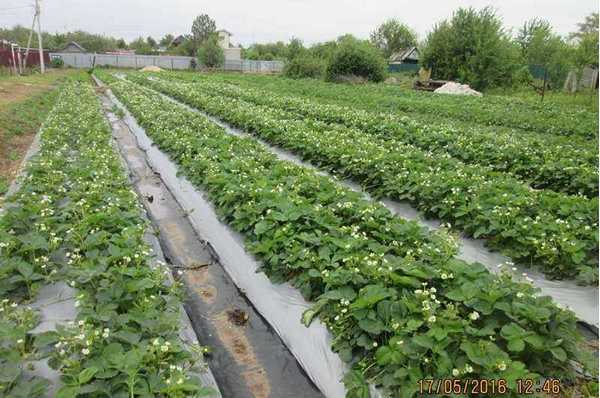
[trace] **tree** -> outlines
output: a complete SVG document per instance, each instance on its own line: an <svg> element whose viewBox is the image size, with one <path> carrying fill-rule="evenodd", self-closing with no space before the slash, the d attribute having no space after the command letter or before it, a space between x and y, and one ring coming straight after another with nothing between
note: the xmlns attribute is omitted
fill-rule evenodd
<svg viewBox="0 0 600 398"><path fill-rule="evenodd" d="M283 75L290 78L321 78L324 73L326 65L324 60L307 54L299 55L288 61L286 63L283 70Z"/></svg>
<svg viewBox="0 0 600 398"><path fill-rule="evenodd" d="M116 44L118 49L123 49L127 48L127 44L124 39L120 38L121 39L118 39Z"/></svg>
<svg viewBox="0 0 600 398"><path fill-rule="evenodd" d="M288 48L284 42L279 41L275 43L254 44L245 49L242 54L244 59L259 60L271 60L276 59L283 60L287 59L288 52Z"/></svg>
<svg viewBox="0 0 600 398"><path fill-rule="evenodd" d="M158 45L155 39L150 36L149 35L146 39L146 42L150 48L155 49L159 46Z"/></svg>
<svg viewBox="0 0 600 398"><path fill-rule="evenodd" d="M578 23L578 31L570 34L570 38L575 39L582 39L586 35L591 33L597 35L599 30L599 13L593 13L585 17L584 23Z"/></svg>
<svg viewBox="0 0 600 398"><path fill-rule="evenodd" d="M135 50L135 53L141 55L154 55L157 53L156 52L148 43L143 37L139 37L130 43L129 46L131 49Z"/></svg>
<svg viewBox="0 0 600 398"><path fill-rule="evenodd" d="M425 43L421 50L421 63L430 68L434 77L439 79L458 80L469 84L473 87L480 90L490 87L511 85L516 74L521 67L520 56L518 47L503 28L501 19L497 16L492 8L487 7L478 11L472 8L460 8L453 15L452 19L436 24L433 29L428 35Z"/></svg>
<svg viewBox="0 0 600 398"><path fill-rule="evenodd" d="M179 45L169 48L168 53L173 55L190 56L195 56L196 52L196 47L195 43L190 35L185 35L183 41Z"/></svg>
<svg viewBox="0 0 600 398"><path fill-rule="evenodd" d="M211 37L216 30L216 26L215 21L210 18L207 14L203 14L196 17L193 22L191 31L192 33L192 37L198 46L202 45L205 41Z"/></svg>
<svg viewBox="0 0 600 398"><path fill-rule="evenodd" d="M599 64L598 62L599 56L599 36L597 32L595 33L589 33L582 36L577 45L574 52L574 61L577 66L581 68L587 66L594 66L597 68Z"/></svg>
<svg viewBox="0 0 600 398"><path fill-rule="evenodd" d="M374 45L382 50L386 58L389 58L393 53L406 48L416 46L417 42L417 37L415 32L405 24L396 19L389 19L380 25L376 30L371 33L370 38L371 41Z"/></svg>
<svg viewBox="0 0 600 398"><path fill-rule="evenodd" d="M218 42L218 37L214 34L206 40L204 42L198 51L198 55L199 63L204 66L211 68L222 66L224 62L224 55L223 50L220 46Z"/></svg>
<svg viewBox="0 0 600 398"><path fill-rule="evenodd" d="M174 35L170 34L167 34L161 38L159 44L164 47L167 48L170 46L174 39L175 38Z"/></svg>
<svg viewBox="0 0 600 398"><path fill-rule="evenodd" d="M527 21L519 31L516 41L520 45L523 58L528 65L538 65L543 67L547 71L549 80L555 87L561 85L569 70L571 61L570 49L566 42L559 36L553 33L550 23L542 19L536 18Z"/></svg>
<svg viewBox="0 0 600 398"><path fill-rule="evenodd" d="M297 57L301 55L305 52L305 49L301 40L297 38L292 38L287 46L286 52L286 56L287 60L292 60Z"/></svg>
<svg viewBox="0 0 600 398"><path fill-rule="evenodd" d="M337 80L341 77L350 76L359 76L371 81L378 82L383 81L385 77L387 65L380 51L369 42L356 39L351 36L345 36L338 40L338 46L327 66L326 75L328 80L333 81Z"/></svg>
<svg viewBox="0 0 600 398"><path fill-rule="evenodd" d="M327 41L329 42L317 43L313 45L309 48L309 53L315 57L328 61L333 58L333 53L334 55L338 43L335 41Z"/></svg>
<svg viewBox="0 0 600 398"><path fill-rule="evenodd" d="M581 68L588 65L598 66L598 61L599 53L598 49L599 43L599 32L598 28L599 18L599 13L593 13L586 17L584 22L578 24L578 31L570 34L570 38L574 40L576 47L574 53L574 61L577 66Z"/></svg>

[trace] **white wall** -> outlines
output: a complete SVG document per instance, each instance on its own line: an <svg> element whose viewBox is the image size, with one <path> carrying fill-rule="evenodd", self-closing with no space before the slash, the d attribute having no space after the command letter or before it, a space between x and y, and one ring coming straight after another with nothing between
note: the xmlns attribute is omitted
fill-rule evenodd
<svg viewBox="0 0 600 398"><path fill-rule="evenodd" d="M218 33L218 37L219 45L224 49L228 49L230 46L230 36L227 32L223 31L219 31Z"/></svg>
<svg viewBox="0 0 600 398"><path fill-rule="evenodd" d="M226 61L233 60L237 60L235 61L241 60L241 48L224 48L223 50L224 54L224 57Z"/></svg>

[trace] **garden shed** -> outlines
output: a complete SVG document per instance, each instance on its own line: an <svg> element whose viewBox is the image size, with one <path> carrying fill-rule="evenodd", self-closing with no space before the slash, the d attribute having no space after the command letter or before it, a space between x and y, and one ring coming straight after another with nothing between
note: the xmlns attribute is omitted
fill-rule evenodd
<svg viewBox="0 0 600 398"><path fill-rule="evenodd" d="M84 48L76 42L72 41L71 41L60 51L63 53L85 53L87 52L85 48Z"/></svg>
<svg viewBox="0 0 600 398"><path fill-rule="evenodd" d="M419 51L417 47L409 47L393 53L390 57L388 61L388 70L391 72L395 72L412 71L417 72L419 69Z"/></svg>

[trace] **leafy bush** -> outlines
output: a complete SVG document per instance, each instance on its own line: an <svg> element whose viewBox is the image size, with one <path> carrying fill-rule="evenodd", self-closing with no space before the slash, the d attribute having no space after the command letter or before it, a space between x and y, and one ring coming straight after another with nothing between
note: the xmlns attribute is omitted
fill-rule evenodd
<svg viewBox="0 0 600 398"><path fill-rule="evenodd" d="M64 65L64 61L60 58L53 58L51 61L51 66L55 68L62 68Z"/></svg>
<svg viewBox="0 0 600 398"><path fill-rule="evenodd" d="M351 75L363 77L370 81L379 82L385 80L386 68L386 63L380 51L369 43L352 38L346 38L340 42L334 54L327 67L326 76L328 80L334 81L341 76L346 76Z"/></svg>
<svg viewBox="0 0 600 398"><path fill-rule="evenodd" d="M501 20L490 7L478 11L472 8L466 9L462 8L455 12L451 20L446 20L435 26L428 36L422 51L421 63L432 69L432 73L435 78L449 80L457 80L466 83L479 90L489 87L511 85L514 73L520 64L520 56L518 46L512 42L510 36L503 28Z"/></svg>
<svg viewBox="0 0 600 398"><path fill-rule="evenodd" d="M318 58L307 55L299 56L286 63L283 73L286 77L295 78L320 78L323 76L326 66L324 61Z"/></svg>
<svg viewBox="0 0 600 398"><path fill-rule="evenodd" d="M201 65L211 68L222 66L224 62L224 56L223 49L219 46L218 41L215 35L204 42L198 51L198 59Z"/></svg>

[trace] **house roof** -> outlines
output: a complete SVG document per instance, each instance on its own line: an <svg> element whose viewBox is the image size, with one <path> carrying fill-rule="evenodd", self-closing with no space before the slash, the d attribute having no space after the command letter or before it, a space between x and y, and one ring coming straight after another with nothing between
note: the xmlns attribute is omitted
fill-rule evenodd
<svg viewBox="0 0 600 398"><path fill-rule="evenodd" d="M390 62L402 62L413 54L414 58L418 59L418 51L417 47L412 46L414 47L409 47L401 50L392 54L389 59Z"/></svg>
<svg viewBox="0 0 600 398"><path fill-rule="evenodd" d="M84 48L76 42L75 41L71 41L65 46L63 50L72 45L78 48L80 51L85 52L86 52L86 49Z"/></svg>
<svg viewBox="0 0 600 398"><path fill-rule="evenodd" d="M223 32L229 34L231 36L232 36L234 35L230 32L224 29L221 29L216 32L218 33Z"/></svg>
<svg viewBox="0 0 600 398"><path fill-rule="evenodd" d="M182 43L185 39L185 36L183 35L178 35L171 41L170 45L174 44L178 45Z"/></svg>

